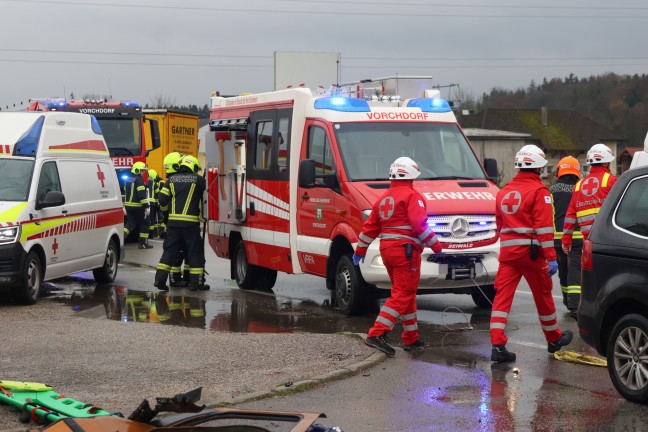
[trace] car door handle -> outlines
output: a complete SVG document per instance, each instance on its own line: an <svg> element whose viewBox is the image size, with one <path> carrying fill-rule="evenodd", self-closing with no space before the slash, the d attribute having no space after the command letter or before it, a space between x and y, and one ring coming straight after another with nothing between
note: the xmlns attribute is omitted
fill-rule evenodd
<svg viewBox="0 0 648 432"><path fill-rule="evenodd" d="M68 210L64 209L62 209L62 214L67 214L68 212Z"/></svg>
<svg viewBox="0 0 648 432"><path fill-rule="evenodd" d="M306 193L304 193L301 197L302 199L307 200L309 199L309 195Z"/></svg>

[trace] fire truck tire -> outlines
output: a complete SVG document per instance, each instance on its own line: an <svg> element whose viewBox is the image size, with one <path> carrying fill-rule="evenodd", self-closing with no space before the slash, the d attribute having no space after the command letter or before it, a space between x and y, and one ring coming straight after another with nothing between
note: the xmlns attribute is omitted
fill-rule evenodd
<svg viewBox="0 0 648 432"><path fill-rule="evenodd" d="M472 289L471 295L474 302L477 307L481 309L487 310L492 309L492 303L494 299L495 293L494 285L483 285L478 288L476 287Z"/></svg>
<svg viewBox="0 0 648 432"><path fill-rule="evenodd" d="M361 275L358 267L354 265L350 255L342 255L337 264L335 278L335 298L338 309L345 315L355 315L363 311L363 303L366 298L366 284Z"/></svg>
<svg viewBox="0 0 648 432"><path fill-rule="evenodd" d="M31 250L28 254L26 258L22 273L21 283L13 291L13 295L17 302L26 305L32 305L36 303L41 291L44 273L39 255L36 251Z"/></svg>
<svg viewBox="0 0 648 432"><path fill-rule="evenodd" d="M259 279L260 268L256 266L249 264L243 242L239 241L235 248L234 259L233 263L235 272L235 277L237 285L242 289L253 289L257 288L257 283Z"/></svg>
<svg viewBox="0 0 648 432"><path fill-rule="evenodd" d="M259 291L267 292L271 291L275 284L277 279L277 271L271 269L259 267L259 277L256 284L255 289Z"/></svg>
<svg viewBox="0 0 648 432"><path fill-rule="evenodd" d="M117 274L119 258L118 250L114 240L110 240L106 253L103 266L95 269L93 269L93 275L97 284L106 284L114 282Z"/></svg>

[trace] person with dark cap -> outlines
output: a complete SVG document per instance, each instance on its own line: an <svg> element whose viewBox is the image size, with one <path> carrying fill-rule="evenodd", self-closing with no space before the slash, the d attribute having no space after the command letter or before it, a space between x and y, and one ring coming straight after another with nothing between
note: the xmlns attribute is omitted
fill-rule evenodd
<svg viewBox="0 0 648 432"><path fill-rule="evenodd" d="M126 210L126 222L124 226L124 238L137 229L139 230L139 249L149 249L154 246L148 244L149 232L149 227L150 207L145 185L142 176L148 170L145 162L135 162L130 172L125 179L123 189L124 203Z"/></svg>

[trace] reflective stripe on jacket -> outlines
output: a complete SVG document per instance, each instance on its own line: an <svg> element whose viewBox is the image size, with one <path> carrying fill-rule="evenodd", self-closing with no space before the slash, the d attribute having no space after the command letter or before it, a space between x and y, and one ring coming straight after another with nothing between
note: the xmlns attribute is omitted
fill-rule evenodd
<svg viewBox="0 0 648 432"><path fill-rule="evenodd" d="M539 256L543 256L548 260L556 260L556 253L554 247L553 207L550 193L540 179L538 174L526 171L520 171L506 186L498 192L496 199L496 219L497 227L500 238L500 253L499 260L503 262L517 259L523 255L529 254L531 245L539 246Z"/></svg>
<svg viewBox="0 0 648 432"><path fill-rule="evenodd" d="M552 196L554 212L554 226L555 230L554 239L559 241L562 237L563 233L563 228L567 211L575 186L578 181L578 177L575 175L565 175L557 179L557 181L548 188ZM578 225L576 225L573 235L573 239L581 239L582 237Z"/></svg>
<svg viewBox="0 0 648 432"><path fill-rule="evenodd" d="M123 188L125 199L124 205L127 207L136 208L147 207L149 205L146 192L146 187L141 176L130 173L125 180Z"/></svg>
<svg viewBox="0 0 648 432"><path fill-rule="evenodd" d="M587 239L590 230L595 218L610 190L618 178L611 174L608 168L599 165L591 166L590 174L576 184L565 218L563 230L562 244L568 245L572 244L572 238L576 225L580 226L580 230L584 239Z"/></svg>
<svg viewBox="0 0 648 432"><path fill-rule="evenodd" d="M202 200L206 185L204 178L192 172L179 172L170 177L158 196L160 207L164 210L168 208L168 226L185 226L199 223L202 210Z"/></svg>

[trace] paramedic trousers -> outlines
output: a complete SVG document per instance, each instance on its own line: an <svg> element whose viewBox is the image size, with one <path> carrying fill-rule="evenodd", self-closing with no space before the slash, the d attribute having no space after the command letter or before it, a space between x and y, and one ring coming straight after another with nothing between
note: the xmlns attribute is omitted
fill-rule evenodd
<svg viewBox="0 0 648 432"><path fill-rule="evenodd" d="M392 283L391 294L382 307L374 324L368 333L368 337L374 337L382 335L392 330L400 318L403 327L402 338L404 345L412 345L418 338L416 295L420 278L421 255L419 251L413 246L411 259L407 259L404 244L381 249L380 253Z"/></svg>
<svg viewBox="0 0 648 432"><path fill-rule="evenodd" d="M571 253L567 256L562 249L562 244L560 240L555 240L555 248L557 255L557 260L559 267L559 276L561 288L563 295L563 304L571 311L576 311L580 300L581 288L581 274L582 240L573 239Z"/></svg>
<svg viewBox="0 0 648 432"><path fill-rule="evenodd" d="M504 332L508 319L515 291L522 277L526 280L530 287L536 307L543 332L548 343L556 342L562 334L558 326L555 306L552 295L552 280L548 273L548 263L542 256L532 260L528 253L517 259L500 263L495 279L495 296L492 309L490 323L490 335L492 345L505 345L508 339Z"/></svg>
<svg viewBox="0 0 648 432"><path fill-rule="evenodd" d="M190 285L199 285L204 284L204 248L200 233L200 228L199 224L188 226L168 226L167 233L163 245L163 253L157 268L155 279L156 283L165 285L171 268L178 265L178 261L184 250L187 254L187 263L191 269L190 279L189 281Z"/></svg>
<svg viewBox="0 0 648 432"><path fill-rule="evenodd" d="M124 226L124 231L125 237L137 229L139 230L139 244L146 244L149 236L149 222L145 215L145 211L144 207L126 207L126 222Z"/></svg>

